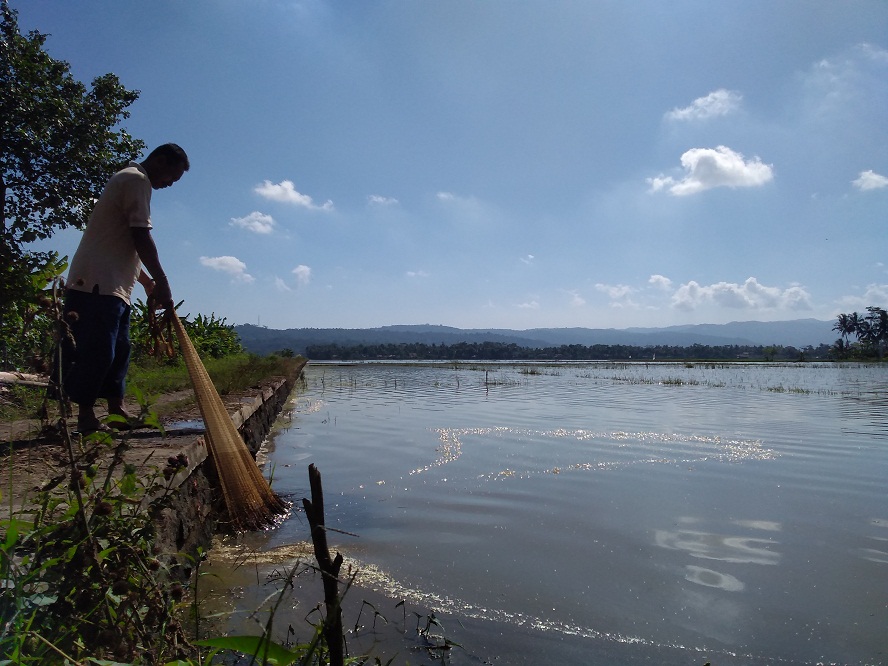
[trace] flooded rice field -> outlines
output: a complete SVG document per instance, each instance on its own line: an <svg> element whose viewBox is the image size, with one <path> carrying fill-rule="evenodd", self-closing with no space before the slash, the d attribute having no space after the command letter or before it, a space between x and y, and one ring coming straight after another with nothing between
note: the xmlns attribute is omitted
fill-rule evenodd
<svg viewBox="0 0 888 666"><path fill-rule="evenodd" d="M306 467L313 462L323 473L327 521L330 541L357 574L350 596L372 600L373 611L406 636L433 613L455 648L437 653L404 639L375 646L398 663L503 664L888 664L888 367L875 365L654 363L464 364L310 365L268 455L275 490L297 503L309 494ZM303 555L289 551L308 538L305 517L297 511L277 528L256 538L252 548L269 553L266 570ZM302 627L313 606L283 605L276 626ZM261 593L259 565L239 583L244 605ZM363 601L361 626L378 619ZM366 637L354 636L354 654L366 649ZM323 600L319 582L314 582L314 603Z"/></svg>

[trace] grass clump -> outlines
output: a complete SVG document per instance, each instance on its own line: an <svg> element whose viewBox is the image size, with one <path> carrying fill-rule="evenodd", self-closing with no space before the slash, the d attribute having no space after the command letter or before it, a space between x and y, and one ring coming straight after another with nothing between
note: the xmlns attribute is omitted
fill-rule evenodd
<svg viewBox="0 0 888 666"><path fill-rule="evenodd" d="M32 418L38 415L44 402L43 391L28 386L18 385L0 386L0 420L4 421L19 418Z"/></svg>
<svg viewBox="0 0 888 666"><path fill-rule="evenodd" d="M271 377L287 375L298 362L298 358L288 358L271 355L263 357L248 352L215 359L205 359L204 364L218 392L223 395L257 386L263 381ZM167 362L157 362L148 359L131 367L127 379L129 386L146 394L154 395L173 392L190 388L190 379L184 363L180 362L172 365Z"/></svg>

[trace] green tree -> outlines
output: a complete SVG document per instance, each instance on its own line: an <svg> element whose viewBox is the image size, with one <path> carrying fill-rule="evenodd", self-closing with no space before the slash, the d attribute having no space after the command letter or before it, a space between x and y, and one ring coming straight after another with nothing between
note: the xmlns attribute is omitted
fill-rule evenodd
<svg viewBox="0 0 888 666"><path fill-rule="evenodd" d="M831 329L839 333L843 341L847 341L849 336L854 333L853 324L851 318L848 314L838 314L836 322Z"/></svg>
<svg viewBox="0 0 888 666"><path fill-rule="evenodd" d="M843 339L853 334L858 342L854 344L841 344L844 340L838 339L832 350L835 356L842 358L852 355L863 357L883 356L885 347L888 346L888 310L875 306L867 306L867 315L862 315L856 312L849 314L839 314L833 330L839 331L842 335Z"/></svg>
<svg viewBox="0 0 888 666"><path fill-rule="evenodd" d="M883 356L883 349L888 343L888 313L885 309L874 306L867 306L868 313L865 317L866 327L866 343L874 349L880 358Z"/></svg>
<svg viewBox="0 0 888 666"><path fill-rule="evenodd" d="M6 345L13 341L34 302L34 278L43 277L48 267L62 265L56 253L29 251L29 243L51 237L56 230L85 224L94 202L113 171L140 154L145 145L118 126L129 114L127 108L136 101L140 92L127 90L113 73L94 78L90 89L72 77L69 63L53 58L43 50L47 35L34 30L24 36L19 32L16 13L5 0L0 0L0 193L3 201L0 222L0 341ZM12 358L23 356L20 349Z"/></svg>

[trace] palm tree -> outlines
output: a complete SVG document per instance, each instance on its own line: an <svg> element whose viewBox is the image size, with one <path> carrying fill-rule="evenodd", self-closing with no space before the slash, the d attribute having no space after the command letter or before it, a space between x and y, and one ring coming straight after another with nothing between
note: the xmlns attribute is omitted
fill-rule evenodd
<svg viewBox="0 0 888 666"><path fill-rule="evenodd" d="M850 325L850 317L846 314L838 314L836 323L833 325L832 330L839 332L843 340L847 340L848 336L854 332Z"/></svg>
<svg viewBox="0 0 888 666"><path fill-rule="evenodd" d="M867 308L868 314L865 319L867 323L869 342L877 347L880 359L882 355L882 349L883 343L888 343L888 311L879 307L869 306Z"/></svg>
<svg viewBox="0 0 888 666"><path fill-rule="evenodd" d="M851 332L854 333L858 340L861 341L864 336L864 328L866 324L866 319L857 312L852 312L848 317L848 325Z"/></svg>

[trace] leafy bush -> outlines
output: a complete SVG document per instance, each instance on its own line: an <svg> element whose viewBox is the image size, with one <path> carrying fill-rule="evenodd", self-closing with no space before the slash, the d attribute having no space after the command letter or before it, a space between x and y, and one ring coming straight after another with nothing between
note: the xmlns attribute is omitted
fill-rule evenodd
<svg viewBox="0 0 888 666"><path fill-rule="evenodd" d="M16 664L80 663L87 655L152 664L180 657L185 638L173 613L183 594L183 586L164 575L164 567L153 552L154 528L145 504L150 493L160 493L159 503L165 499L163 480L188 463L184 456L171 460L166 470L141 478L135 467L122 462L127 440L113 442L108 434L98 433L84 441L84 449L76 454L69 438L69 465L38 494L29 514L19 513L0 523L5 536L0 544L0 575L5 582L0 592L0 653ZM108 447L113 447L111 455L103 455Z"/></svg>
<svg viewBox="0 0 888 666"><path fill-rule="evenodd" d="M58 277L67 267L66 258L59 258L57 253L50 253L44 258L45 264L35 260L29 267L29 274L15 278L19 283L15 294L3 294L10 301L0 314L0 368L5 369L46 371L51 360L54 343L53 329L56 316L54 310L61 307L53 293L59 289ZM3 265L0 269L0 282L12 281L14 268ZM7 291L5 283L0 290Z"/></svg>
<svg viewBox="0 0 888 666"><path fill-rule="evenodd" d="M132 344L132 359L137 362L152 357L158 360L166 359L172 363L179 350L172 330L168 327L158 330L154 315L147 305L139 299L132 304L132 314L130 328L130 336ZM195 348L202 359L217 359L245 352L233 325L226 324L226 318L218 319L213 312L209 317L199 314L190 320L189 315L179 316ZM164 337L158 340L160 334Z"/></svg>

